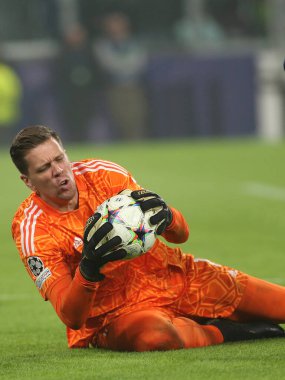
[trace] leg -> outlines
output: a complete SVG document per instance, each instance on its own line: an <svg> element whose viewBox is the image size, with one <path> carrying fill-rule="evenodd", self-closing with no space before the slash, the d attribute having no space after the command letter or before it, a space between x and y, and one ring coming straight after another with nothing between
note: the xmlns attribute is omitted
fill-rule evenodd
<svg viewBox="0 0 285 380"><path fill-rule="evenodd" d="M182 317L178 317L173 319L173 325L175 326L176 330L184 344L184 348L190 348L201 347L223 343L224 339L220 329L213 325L201 325L194 321L188 318Z"/></svg>
<svg viewBox="0 0 285 380"><path fill-rule="evenodd" d="M248 283L240 303L236 310L230 317L230 319L238 321L247 321L260 320L269 321L277 323L285 323L285 287L270 283L254 277L248 276Z"/></svg>
<svg viewBox="0 0 285 380"><path fill-rule="evenodd" d="M206 346L223 342L223 338L221 333L217 327L213 326L202 326L188 318L172 318L166 313L157 309L148 309L150 310L139 311L120 316L108 326L107 332L104 337L100 336L98 342L98 347L106 348L119 351L140 351L167 350Z"/></svg>

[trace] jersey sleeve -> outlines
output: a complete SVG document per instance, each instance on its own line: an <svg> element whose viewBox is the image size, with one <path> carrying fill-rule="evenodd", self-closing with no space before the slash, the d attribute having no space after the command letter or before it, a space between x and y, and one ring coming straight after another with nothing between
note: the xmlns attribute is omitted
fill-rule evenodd
<svg viewBox="0 0 285 380"><path fill-rule="evenodd" d="M176 209L172 207L171 208L173 218L172 222L167 228L162 235L168 242L175 243L177 244L186 242L189 236L189 227L184 217L181 212Z"/></svg>
<svg viewBox="0 0 285 380"><path fill-rule="evenodd" d="M88 317L93 300L95 291L99 286L99 282L88 282L82 275L77 267L73 279L69 276L63 276L60 280L56 281L48 288L47 293L48 298L60 319L62 320L65 325L73 329L77 329L81 327Z"/></svg>
<svg viewBox="0 0 285 380"><path fill-rule="evenodd" d="M91 161L87 164L91 173L95 173L100 171L100 176L95 179L92 178L93 183L96 182L98 187L104 195L105 199L101 199L101 202L117 194L126 189L135 190L143 189L142 188L125 168L113 162L99 160L101 161ZM178 244L187 241L189 234L189 227L182 213L174 208L171 208L173 216L173 219L171 224L162 236L169 242Z"/></svg>
<svg viewBox="0 0 285 380"><path fill-rule="evenodd" d="M90 191L94 191L99 202L100 203L126 189L136 190L141 188L131 174L131 173L121 166L113 162L104 160L87 159L83 161L73 163L73 169L75 176L83 176L88 184Z"/></svg>
<svg viewBox="0 0 285 380"><path fill-rule="evenodd" d="M169 242L177 244L186 242L189 236L189 227L184 217L181 212L176 209L172 207L171 209L173 217L172 223L166 230L162 236ZM122 173L109 173L108 179L107 183L109 188L113 191L110 196L114 195L125 189L129 189L134 190L142 189L142 187L138 185L129 172L124 169L120 167L120 170L122 170Z"/></svg>
<svg viewBox="0 0 285 380"><path fill-rule="evenodd" d="M52 283L61 277L71 273L69 267L65 261L58 243L49 231L48 223L41 218L36 212L30 212L28 211L24 217L19 219L15 216L12 226L12 235L20 255L22 261L30 277L31 277L43 298L47 300L46 291ZM41 213L39 209L37 213Z"/></svg>
<svg viewBox="0 0 285 380"><path fill-rule="evenodd" d="M135 190L142 188L137 183L132 174L122 167L121 166L114 163L109 163L110 167L109 170L108 175L106 178L106 184L109 189L110 192L111 190L111 195L115 195L122 191L126 189Z"/></svg>

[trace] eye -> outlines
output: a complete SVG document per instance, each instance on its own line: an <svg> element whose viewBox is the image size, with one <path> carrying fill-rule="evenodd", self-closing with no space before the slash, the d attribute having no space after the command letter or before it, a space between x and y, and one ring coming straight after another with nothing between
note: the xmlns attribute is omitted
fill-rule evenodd
<svg viewBox="0 0 285 380"><path fill-rule="evenodd" d="M37 173L42 173L48 169L48 166L44 166L42 167L38 169L37 168Z"/></svg>
<svg viewBox="0 0 285 380"><path fill-rule="evenodd" d="M64 155L62 155L57 157L56 157L55 161L58 162L60 162L64 160Z"/></svg>

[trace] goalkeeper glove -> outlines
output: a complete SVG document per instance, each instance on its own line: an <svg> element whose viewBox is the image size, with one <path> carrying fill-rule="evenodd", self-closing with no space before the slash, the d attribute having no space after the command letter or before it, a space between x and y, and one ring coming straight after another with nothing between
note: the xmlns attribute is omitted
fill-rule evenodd
<svg viewBox="0 0 285 380"><path fill-rule="evenodd" d="M144 212L148 211L152 209L159 208L159 211L150 217L150 223L156 226L156 232L159 236L164 232L167 227L171 224L173 217L172 213L170 209L162 198L158 195L152 192L147 190L142 189L140 190L136 190L131 193L131 196L139 203L142 210Z"/></svg>
<svg viewBox="0 0 285 380"><path fill-rule="evenodd" d="M104 266L106 263L122 259L126 256L126 251L123 249L114 250L121 244L122 240L119 236L116 236L96 248L103 238L104 239L113 228L112 223L106 222L101 226L102 217L100 213L96 213L87 220L84 232L83 243L82 258L79 265L80 272L85 279L89 281L101 281L106 277L100 272L100 268Z"/></svg>

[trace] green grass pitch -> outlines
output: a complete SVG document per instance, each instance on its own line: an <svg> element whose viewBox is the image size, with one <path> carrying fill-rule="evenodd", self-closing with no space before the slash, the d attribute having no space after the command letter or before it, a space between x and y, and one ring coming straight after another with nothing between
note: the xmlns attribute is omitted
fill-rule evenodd
<svg viewBox="0 0 285 380"><path fill-rule="evenodd" d="M67 150L71 160L78 160L82 158L99 157L117 162L129 169L140 184L161 194L166 201L183 212L191 228L190 240L182 246L184 251L220 263L229 265L256 276L285 285L285 177L284 173L285 143L272 144L246 139L242 140L186 141L172 141L131 144L68 146ZM13 214L23 198L28 194L9 158L7 149L0 150L1 179L0 220L1 263L0 272L0 379L101 379L131 380L142 379L154 380L193 379L280 379L285 377L285 340L281 339L220 345L206 348L168 352L136 353L119 353L101 350L69 350L66 344L65 329L48 302L42 300L20 261L11 238L10 225Z"/></svg>

